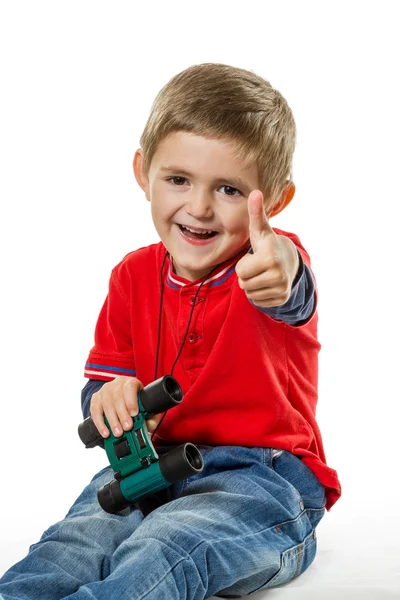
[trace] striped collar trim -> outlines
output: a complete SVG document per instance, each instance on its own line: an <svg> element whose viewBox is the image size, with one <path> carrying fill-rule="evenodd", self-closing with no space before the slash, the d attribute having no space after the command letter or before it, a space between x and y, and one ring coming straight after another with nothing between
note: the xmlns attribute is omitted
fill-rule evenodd
<svg viewBox="0 0 400 600"><path fill-rule="evenodd" d="M203 285L209 285L209 287L213 287L218 286L225 282L233 273L235 271L235 267L237 263L244 254L250 252L251 248L244 251L233 260L223 263L218 271L205 280ZM170 256L168 255L167 261L168 265L168 269L166 279L167 284L174 289L181 289L185 287L199 287L202 283L202 279L192 282L180 276L173 272Z"/></svg>

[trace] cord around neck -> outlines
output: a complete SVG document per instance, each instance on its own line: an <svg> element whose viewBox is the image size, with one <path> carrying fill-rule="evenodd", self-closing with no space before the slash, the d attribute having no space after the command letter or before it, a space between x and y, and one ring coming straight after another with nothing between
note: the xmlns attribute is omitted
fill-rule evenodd
<svg viewBox="0 0 400 600"><path fill-rule="evenodd" d="M162 311L164 287L163 276L164 267L168 254L168 250L166 250L160 271L160 299L158 323L157 344L154 377L154 382L157 378L158 362L161 336L161 331ZM188 333L197 297L202 287L205 282L215 270L219 268L222 263L218 263L205 277L198 288L194 297L190 314L186 330L181 343L178 353L172 366L170 375L172 376L176 364L183 349L187 334ZM155 435L166 415L165 411L160 421L152 433L152 439L154 439ZM243 249L242 249L232 258L234 258L241 253Z"/></svg>

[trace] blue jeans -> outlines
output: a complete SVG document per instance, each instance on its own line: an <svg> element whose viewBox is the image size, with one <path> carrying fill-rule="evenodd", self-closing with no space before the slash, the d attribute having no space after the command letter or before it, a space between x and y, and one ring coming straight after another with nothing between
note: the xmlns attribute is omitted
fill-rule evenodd
<svg viewBox="0 0 400 600"><path fill-rule="evenodd" d="M32 545L27 556L8 570L0 580L0 598L7 600L58 600L62 599L137 600L200 600L216 595L235 598L286 583L301 575L310 565L316 555L316 540L315 529L325 512L325 490L310 469L296 456L287 451L233 446L199 446L205 465L203 471L146 499L122 515L112 515L103 511L97 502L97 490L114 477L109 466L98 473L76 501L65 518L47 530L38 543Z"/></svg>

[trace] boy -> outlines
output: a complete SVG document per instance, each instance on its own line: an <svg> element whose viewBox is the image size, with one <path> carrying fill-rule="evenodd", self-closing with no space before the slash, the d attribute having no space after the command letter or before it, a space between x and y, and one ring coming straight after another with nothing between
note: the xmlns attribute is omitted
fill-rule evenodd
<svg viewBox="0 0 400 600"><path fill-rule="evenodd" d="M308 255L296 235L270 227L269 218L285 208L295 195L290 173L295 142L295 123L286 101L268 82L251 72L221 64L205 64L192 66L174 77L157 95L133 162L134 174L151 206L152 217L161 242L129 253L112 271L108 294L97 321L94 346L89 354L84 374L90 379L82 393L83 416L91 414L100 433L106 438L105 413L116 436L131 428L140 389L167 372L175 375L185 394L181 405L147 422L159 454L190 440L198 446L204 458L204 471L143 501L123 515L106 514L98 505L96 491L114 476L109 466L98 473L70 510L65 519L49 528L21 562L10 569L0 581L0 595L4 600L23 599L201 599L213 596L238 597L289 582L306 570L316 556L316 526L342 493L336 472L326 465L320 432L315 419L317 396L317 291Z"/></svg>

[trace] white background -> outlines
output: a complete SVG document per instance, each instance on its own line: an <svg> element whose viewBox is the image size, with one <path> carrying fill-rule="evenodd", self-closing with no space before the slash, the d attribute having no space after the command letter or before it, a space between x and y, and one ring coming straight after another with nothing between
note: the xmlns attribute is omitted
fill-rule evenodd
<svg viewBox="0 0 400 600"><path fill-rule="evenodd" d="M156 93L172 76L195 63L220 62L252 70L265 78L285 96L294 113L299 132L294 163L295 198L285 211L270 221L273 226L296 233L310 254L319 289L320 391L317 415L329 465L338 471L344 494L319 526L337 535L338 544L349 547L346 536L353 525L359 523L358 548L370 547L378 556L383 549L382 532L391 531L393 551L399 552L398 486L399 318L397 224L399 197L399 49L396 2L184 2L109 2L93 1L0 3L0 93L1 302L0 573L21 557L50 524L63 517L90 477L106 463L101 449L85 450L77 435L84 364L93 342L94 327L107 290L111 269L127 252L158 241L147 202L132 173L132 160Z"/></svg>

